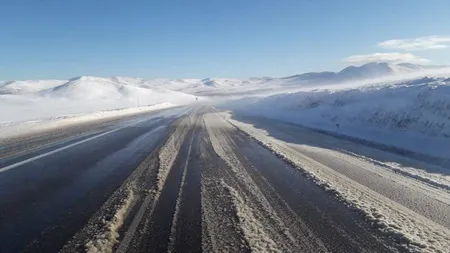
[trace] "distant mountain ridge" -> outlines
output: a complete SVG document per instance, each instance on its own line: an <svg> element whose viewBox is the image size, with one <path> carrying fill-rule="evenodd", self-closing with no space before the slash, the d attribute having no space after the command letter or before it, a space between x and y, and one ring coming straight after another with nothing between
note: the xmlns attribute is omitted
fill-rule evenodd
<svg viewBox="0 0 450 253"><path fill-rule="evenodd" d="M372 62L359 66L355 66L351 65L338 72L310 72L298 75L287 77L284 79L290 79L290 83L310 83L314 84L321 83L321 84L343 82L357 80L362 80L374 78L391 76L399 74L412 73L424 70L442 68L446 66L426 65L420 65L408 63L402 63L396 64L384 62Z"/></svg>
<svg viewBox="0 0 450 253"><path fill-rule="evenodd" d="M85 96L92 92L104 96L115 94L118 87L121 92L130 88L161 89L169 90L191 94L203 95L212 94L218 91L230 91L237 92L241 90L275 89L281 86L323 85L370 79L375 78L393 76L401 74L412 73L427 70L441 68L446 66L419 65L408 63L401 63L397 64L382 62L373 62L358 66L349 66L338 72L325 71L323 72L310 72L281 78L259 77L241 79L225 78L183 79L169 79L165 78L153 79L148 79L133 77L113 77L107 78L91 76L81 76L65 80L41 80L9 81L0 83L0 94L21 94L53 91L60 94L71 94L71 96ZM84 94L76 94L77 90Z"/></svg>

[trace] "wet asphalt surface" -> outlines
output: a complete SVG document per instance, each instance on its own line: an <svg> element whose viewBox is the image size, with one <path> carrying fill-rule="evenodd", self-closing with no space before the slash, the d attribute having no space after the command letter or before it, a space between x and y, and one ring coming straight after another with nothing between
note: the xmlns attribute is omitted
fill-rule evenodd
<svg viewBox="0 0 450 253"><path fill-rule="evenodd" d="M144 115L117 125L94 127L89 131L44 142L33 140L33 148L26 150L26 141L21 141L13 155L3 156L0 160L0 168L14 167L0 173L0 252L58 252L66 245L63 252L86 252L84 245L95 232L86 228L102 208L107 208L112 195L118 192L125 181L135 175L138 192L118 233L119 237L111 250L121 252L251 252L255 249L245 231L242 214L232 194L223 185L236 189L257 218L261 218L267 233L284 252L387 252L396 251L394 245L366 222L362 216L319 187L294 168L264 148L236 129L220 129L220 133L229 141L229 149L242 167L235 169L216 153L205 126L203 115L208 109L193 110L188 126L180 120L187 116ZM158 153L169 136L179 127L186 127L187 133L180 137L180 147L162 189L155 188L159 161ZM279 231L276 222L266 212L267 207L258 202L264 198L286 227ZM39 156L43 157L23 164L19 163ZM92 138L115 129L120 129L103 136ZM50 152L73 145L55 153Z"/></svg>

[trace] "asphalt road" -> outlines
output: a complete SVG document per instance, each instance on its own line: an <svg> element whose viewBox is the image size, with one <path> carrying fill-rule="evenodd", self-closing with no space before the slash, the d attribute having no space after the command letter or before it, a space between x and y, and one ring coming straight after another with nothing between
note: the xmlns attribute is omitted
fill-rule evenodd
<svg viewBox="0 0 450 253"><path fill-rule="evenodd" d="M216 115L211 107L198 107L187 110L162 111L99 125L84 126L82 130L61 129L57 137L50 134L4 143L0 155L0 252L236 252L394 252L398 249L390 238L383 235L359 214L322 189L296 169L251 139L245 134Z"/></svg>

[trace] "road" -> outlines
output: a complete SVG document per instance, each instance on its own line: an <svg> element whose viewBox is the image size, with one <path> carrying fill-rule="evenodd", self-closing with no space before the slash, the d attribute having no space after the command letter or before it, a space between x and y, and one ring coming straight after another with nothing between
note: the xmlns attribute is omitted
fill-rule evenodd
<svg viewBox="0 0 450 253"><path fill-rule="evenodd" d="M312 180L296 167L254 140L246 133L228 122L214 108L206 106L161 111L101 124L86 125L81 128L60 129L57 135L50 133L5 143L0 151L0 252L394 252L407 250L399 242L380 230L362 214ZM441 202L423 189L418 196L412 189L406 198L392 194L406 185L372 176L365 177L360 173L377 173L375 168L344 159L338 160L336 153L317 151L318 143L308 147L292 144L297 151L330 167L352 179L443 226L448 228L448 206L441 194ZM285 125L269 124L281 140L296 134L295 139L307 142L331 140L332 137L314 136ZM422 205L416 205L414 201L421 201ZM365 172L356 168L365 167Z"/></svg>

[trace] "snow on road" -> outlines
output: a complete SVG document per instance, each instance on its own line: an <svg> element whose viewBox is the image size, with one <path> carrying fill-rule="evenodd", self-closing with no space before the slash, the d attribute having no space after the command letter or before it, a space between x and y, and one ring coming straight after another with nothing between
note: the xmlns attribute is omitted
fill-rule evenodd
<svg viewBox="0 0 450 253"><path fill-rule="evenodd" d="M158 190L160 191L163 187L166 181L168 175L174 163L183 142L189 129L190 117L185 117L180 123L180 127L176 128L176 129L171 135L159 153L159 167L157 176L158 180Z"/></svg>
<svg viewBox="0 0 450 253"><path fill-rule="evenodd" d="M228 185L222 180L222 185L229 192L232 199L233 205L236 210L237 214L244 236L248 242L253 252L282 252L278 247L275 241L269 236L265 230L265 225L258 219L253 210L247 203L248 203L240 194L237 190Z"/></svg>
<svg viewBox="0 0 450 253"><path fill-rule="evenodd" d="M127 194L117 211L113 217L110 221L105 221L104 231L96 235L96 238L90 241L86 245L86 249L87 253L101 253L99 252L108 253L112 253L114 245L118 243L119 234L118 231L121 228L134 199L134 194L133 189L129 188Z"/></svg>
<svg viewBox="0 0 450 253"><path fill-rule="evenodd" d="M110 189L111 193L105 203L95 202L99 207L82 229L65 245L61 252L89 251L94 252L146 252L150 250L179 252L188 248L210 252L356 252L367 251L386 252L395 251L394 245L344 205L324 192L295 169L253 141L213 110L207 107L192 109L191 114L174 120L172 125L160 118L149 131L139 128L128 129L142 131L142 136L132 142L146 147L149 140L154 140L155 149L141 153L143 160L123 183L117 182L118 189ZM374 190L336 173L323 172L330 177L323 179L337 184L336 190L344 190L343 196L353 196L372 211L380 212L378 218L390 226L403 226L397 218L409 219L407 208L389 201ZM427 249L444 248L445 227L421 216L415 221L419 232L432 233L425 238L437 241L427 244ZM283 142L274 142L282 152L292 152L296 162L318 171L315 175L322 176L319 170L328 170L300 155L300 151ZM382 219L383 210L396 211ZM395 236L394 230L383 230L390 236ZM435 191L435 196L429 196L432 205L439 191ZM126 146L125 153L133 149L134 145ZM105 169L111 168L111 164L105 163ZM426 230L422 230L423 226L428 226ZM409 245L413 249L420 248ZM113 152L110 157L116 157ZM375 207L381 210L370 209Z"/></svg>
<svg viewBox="0 0 450 253"><path fill-rule="evenodd" d="M122 252L137 231L137 227L143 218L146 209L152 206L158 198L160 194L158 187L160 183L158 179L160 172L159 155L148 155L116 191L112 193L108 199L103 205L90 219L87 223L63 248L60 252L74 252L78 251L95 252ZM168 122L148 132L142 137L142 141L148 144L148 138L156 136L162 137L169 127ZM128 226L126 232L123 229L124 221L132 218L131 224L127 224ZM134 207L139 209L133 216L130 216L130 212ZM85 246L80 249L80 245ZM171 142L169 146L174 145ZM166 144L170 141L166 140Z"/></svg>
<svg viewBox="0 0 450 253"><path fill-rule="evenodd" d="M205 117L205 124L214 150L230 167L233 172L246 187L245 191L247 191L262 205L264 214L259 214L260 219L265 216L265 219L269 218L265 215L270 214L275 221L280 227L286 227L283 223L264 196L235 156L230 144L224 133L225 129L232 126L228 124L223 124L216 115L207 114ZM263 225L253 217L256 207L248 206L251 198L247 196L244 201L241 195L244 191L239 189L240 194L230 186L222 181L222 186L226 188L232 197L241 225L242 230L253 251L258 252L264 252L264 250L271 252L281 252L270 235L270 233L265 231ZM274 221L267 220L264 222L266 229L271 227L268 225L274 222Z"/></svg>
<svg viewBox="0 0 450 253"><path fill-rule="evenodd" d="M204 117L205 126L212 146L214 151L228 166L226 176L215 179L220 182L220 186L226 189L225 194L229 196L238 217L239 222L238 224L252 251L257 252L292 252L293 249L302 249L309 251L313 248L325 252L324 246L320 240L314 237L304 236L312 233L307 227L302 226L301 230L293 224L286 223L291 215L289 208L280 207L267 199L266 195L255 181L241 161L238 157L235 149L236 145L230 135L235 129L234 127L216 114L206 114Z"/></svg>
<svg viewBox="0 0 450 253"><path fill-rule="evenodd" d="M330 137L322 136L322 141L329 147L321 147L315 143L308 144L308 140L313 141L320 137L308 131L303 133L297 131L290 136L291 141L274 138L280 134L271 129L268 131L260 129L252 125L234 120L227 114L222 114L228 121L255 139L269 149L297 167L313 179L321 186L336 195L351 206L362 211L367 219L384 233L397 240L411 251L434 252L446 252L450 247L450 223L449 219L450 207L450 196L448 189L432 185L425 182L388 169L363 159L349 155L336 149L332 150L333 142L340 142ZM306 139L305 144L296 144L293 140ZM282 129L284 134L289 133L286 129Z"/></svg>

